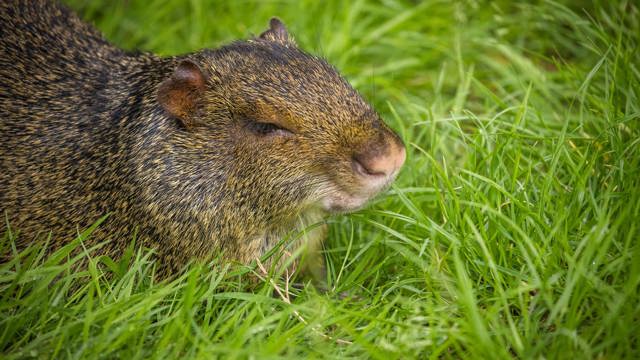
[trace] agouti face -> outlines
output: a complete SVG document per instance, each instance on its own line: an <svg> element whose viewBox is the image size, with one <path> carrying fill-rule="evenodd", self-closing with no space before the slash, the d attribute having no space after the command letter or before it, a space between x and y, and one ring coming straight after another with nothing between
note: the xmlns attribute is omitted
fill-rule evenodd
<svg viewBox="0 0 640 360"><path fill-rule="evenodd" d="M396 176L405 159L405 148L398 136L383 123L379 116L345 80L326 61L302 52L289 37L282 23L273 18L270 29L253 40L235 43L217 50L202 53L202 58L180 62L172 76L161 85L158 92L158 100L167 111L182 122L187 133L193 133L194 148L207 146L203 142L209 135L229 160L224 166L228 184L244 195L239 198L256 202L257 207L276 207L292 215L307 208L321 208L329 212L346 212L362 207L368 200L388 187Z"/></svg>

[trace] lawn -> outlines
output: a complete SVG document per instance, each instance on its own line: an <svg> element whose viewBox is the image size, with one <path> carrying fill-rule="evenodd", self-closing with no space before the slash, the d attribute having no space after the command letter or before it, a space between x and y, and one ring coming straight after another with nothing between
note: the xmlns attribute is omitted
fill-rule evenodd
<svg viewBox="0 0 640 360"><path fill-rule="evenodd" d="M323 294L310 285L287 289L286 278L264 273L259 266L194 265L176 280L160 282L153 279L154 264L148 252L131 248L121 260L93 256L81 270L72 266L87 255L68 256L80 240L50 255L44 255L42 242L15 254L9 263L0 264L0 350L3 358L327 358L356 357L380 359L429 358L640 358L640 8L632 1L487 3L474 1L247 1L161 0L101 2L67 1L118 46L172 55L220 45L264 31L272 15L281 17L301 47L326 58L375 106L388 124L399 132L407 145L408 159L393 188L361 212L329 218L330 231L325 253L328 266L328 291ZM0 250L12 249L15 233L6 231ZM256 286L249 279L252 275L262 278Z"/></svg>

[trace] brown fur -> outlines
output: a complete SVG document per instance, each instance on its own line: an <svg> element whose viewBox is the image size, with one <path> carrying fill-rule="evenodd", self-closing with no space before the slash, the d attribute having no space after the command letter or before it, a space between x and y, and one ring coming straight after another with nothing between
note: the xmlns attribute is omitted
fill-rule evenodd
<svg viewBox="0 0 640 360"><path fill-rule="evenodd" d="M346 81L325 61L300 50L277 19L260 37L182 56L161 58L149 53L127 53L106 42L99 33L61 5L43 1L5 1L0 4L0 213L6 214L11 225L21 231L21 246L31 241L38 234L52 233L53 249L73 238L76 233L107 213L111 214L89 241L112 240L102 253L118 256L137 228L139 242L155 249L166 269L173 271L192 259L207 260L221 250L226 258L247 263L266 252L285 234L322 220L329 212L354 210L385 187L365 190L354 169L354 158L380 156L403 147L399 139ZM325 234L322 226L309 234L316 250Z"/></svg>

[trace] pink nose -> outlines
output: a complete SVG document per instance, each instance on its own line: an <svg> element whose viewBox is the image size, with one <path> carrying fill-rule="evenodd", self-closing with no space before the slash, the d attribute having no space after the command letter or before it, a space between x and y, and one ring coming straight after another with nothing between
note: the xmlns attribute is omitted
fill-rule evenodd
<svg viewBox="0 0 640 360"><path fill-rule="evenodd" d="M406 152L403 144L398 141L392 141L385 152L373 154L358 154L353 157L353 165L356 172L364 177L388 177L394 175L397 170L403 165L406 157Z"/></svg>

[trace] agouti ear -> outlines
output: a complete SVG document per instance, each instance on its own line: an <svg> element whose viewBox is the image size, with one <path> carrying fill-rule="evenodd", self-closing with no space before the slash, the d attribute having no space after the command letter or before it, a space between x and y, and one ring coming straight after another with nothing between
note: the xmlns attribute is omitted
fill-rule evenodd
<svg viewBox="0 0 640 360"><path fill-rule="evenodd" d="M270 41L278 42L284 45L295 45L294 41L289 35L285 25L278 18L274 17L270 19L270 28L262 33L258 38Z"/></svg>
<svg viewBox="0 0 640 360"><path fill-rule="evenodd" d="M205 78L203 72L197 64L189 60L183 60L177 67L171 77L160 84L157 94L157 98L160 105L170 114L181 120L187 128L194 125L194 116L201 98L205 89Z"/></svg>

